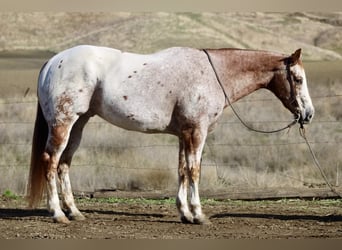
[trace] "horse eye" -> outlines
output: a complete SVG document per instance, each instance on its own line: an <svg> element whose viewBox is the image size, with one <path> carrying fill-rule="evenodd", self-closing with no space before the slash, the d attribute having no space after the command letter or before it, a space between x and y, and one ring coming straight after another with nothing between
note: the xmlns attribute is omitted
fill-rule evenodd
<svg viewBox="0 0 342 250"><path fill-rule="evenodd" d="M296 83L296 84L301 85L302 85L303 81L303 78L299 77L295 77L294 79Z"/></svg>

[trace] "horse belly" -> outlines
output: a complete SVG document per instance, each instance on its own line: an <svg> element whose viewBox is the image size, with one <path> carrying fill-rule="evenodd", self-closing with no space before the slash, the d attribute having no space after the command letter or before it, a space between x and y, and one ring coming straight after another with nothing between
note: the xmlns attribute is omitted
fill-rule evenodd
<svg viewBox="0 0 342 250"><path fill-rule="evenodd" d="M103 102L100 109L96 111L96 114L107 121L115 125L124 129L149 133L167 132L166 131L171 121L172 117L172 110L171 105L166 105L156 102L153 103L137 99L138 100L128 100L134 97L123 96L121 100L115 99L108 102Z"/></svg>

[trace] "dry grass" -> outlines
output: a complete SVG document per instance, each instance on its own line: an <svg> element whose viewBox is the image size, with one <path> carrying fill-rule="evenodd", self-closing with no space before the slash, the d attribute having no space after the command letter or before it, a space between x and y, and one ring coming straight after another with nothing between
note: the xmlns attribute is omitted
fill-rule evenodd
<svg viewBox="0 0 342 250"><path fill-rule="evenodd" d="M272 50L290 53L299 47L303 48L305 60L341 60L341 13L135 13L0 13L0 24L2 32L0 39L0 112L0 193L7 189L19 194L24 194L28 174L31 140L36 107L36 81L40 66L53 53L76 44L93 44L140 52L149 52L172 46L213 47L233 47ZM237 120L228 108L215 131L208 138L208 143L204 150L201 184L202 189L232 188L240 186L271 187L302 186L307 183L321 184L322 180L314 166L305 144L294 127L291 131L272 135L261 135L247 131ZM103 188L136 189L176 189L178 144L177 138L166 135L145 135L116 128L98 118L93 118L86 127L82 143L74 158L71 174L74 190L86 191ZM341 107L342 83L341 61L305 63L311 94L316 110L316 116L312 124L307 127L307 134L319 159L332 183L341 184L341 127L342 111ZM287 123L292 117L268 91L260 91L240 101L235 105L241 115L254 126L265 128L277 128Z"/></svg>
<svg viewBox="0 0 342 250"><path fill-rule="evenodd" d="M206 189L236 188L240 186L259 187L297 187L305 185L321 185L323 181L318 171L313 164L307 148L295 127L289 131L271 135L256 134L245 129L237 120L229 108L227 109L214 132L208 136L208 143L204 150L201 188ZM81 146L74 158L71 174L74 190L85 191L106 188L129 190L136 189L175 189L177 181L178 144L177 138L167 135L149 135L122 130L94 117L86 126ZM339 70L341 63L313 63L306 63L311 93L316 110L316 116L312 124L307 127L307 134L329 179L334 185L341 183L341 123L342 112L339 105L342 91L342 77ZM4 96L0 101L0 191L9 190L19 194L24 194L27 179L30 154L30 146L36 107L36 98L33 91L25 97L19 95L11 99L2 92ZM248 121L252 121L252 125L267 129L278 127L291 120L292 116L270 92L261 90L239 101L235 106L239 113ZM7 78L2 78L4 88L13 81L13 74L21 76L22 70L9 73ZM19 86L23 80L19 77ZM327 94L332 97L324 98ZM0 75L4 72L0 70Z"/></svg>

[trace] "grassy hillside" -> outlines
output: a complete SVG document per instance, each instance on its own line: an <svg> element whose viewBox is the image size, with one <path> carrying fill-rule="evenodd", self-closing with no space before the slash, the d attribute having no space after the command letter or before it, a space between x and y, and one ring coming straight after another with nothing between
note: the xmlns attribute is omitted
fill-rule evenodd
<svg viewBox="0 0 342 250"><path fill-rule="evenodd" d="M201 48L208 47L232 47L271 50L289 53L300 47L303 48L305 60L340 60L342 49L342 13L38 13L0 13L0 51L34 50L56 52L78 44L92 44L112 47L137 52L150 52L172 46L188 46Z"/></svg>

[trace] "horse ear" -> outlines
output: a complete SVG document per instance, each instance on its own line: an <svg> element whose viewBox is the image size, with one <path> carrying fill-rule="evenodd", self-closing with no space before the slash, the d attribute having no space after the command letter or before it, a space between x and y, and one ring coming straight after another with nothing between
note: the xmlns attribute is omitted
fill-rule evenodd
<svg viewBox="0 0 342 250"><path fill-rule="evenodd" d="M289 60L290 58L290 64L293 65L297 64L301 57L301 49L297 49L290 57Z"/></svg>

